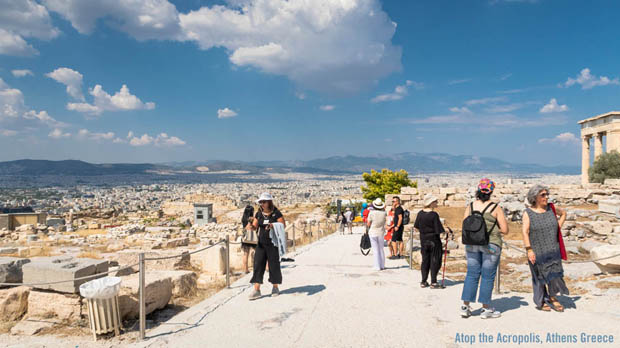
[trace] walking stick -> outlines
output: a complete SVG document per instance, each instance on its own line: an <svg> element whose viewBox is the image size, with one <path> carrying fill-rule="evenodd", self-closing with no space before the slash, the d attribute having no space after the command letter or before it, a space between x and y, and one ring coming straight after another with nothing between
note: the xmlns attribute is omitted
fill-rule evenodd
<svg viewBox="0 0 620 348"><path fill-rule="evenodd" d="M444 288L445 288L444 281L445 283L445 273L447 260L448 246L448 239L451 234L453 237L453 231L448 227L449 232L446 235L446 241L444 253L442 281L441 287Z"/></svg>

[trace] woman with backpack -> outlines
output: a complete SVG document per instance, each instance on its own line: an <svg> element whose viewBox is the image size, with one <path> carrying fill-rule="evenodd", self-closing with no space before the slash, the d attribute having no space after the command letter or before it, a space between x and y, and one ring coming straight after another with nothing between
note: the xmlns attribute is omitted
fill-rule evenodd
<svg viewBox="0 0 620 348"><path fill-rule="evenodd" d="M562 313L564 308L557 298L558 294L568 295L569 291L563 279L563 272L562 259L566 259L566 253L563 243L560 229L566 219L567 214L565 210L555 207L552 203L548 203L549 191L547 187L540 185L535 185L528 192L527 199L530 206L523 215L523 239L528 258L528 264L532 273L533 295L533 300L539 310L546 311L554 310Z"/></svg>
<svg viewBox="0 0 620 348"><path fill-rule="evenodd" d="M482 303L481 319L499 318L502 314L490 306L493 287L502 246L502 234L508 234L509 230L505 215L502 208L496 203L490 201L495 185L493 181L485 178L479 182L475 196L476 200L467 207L464 215L463 234L463 241L466 246L467 270L461 298L463 302L460 315L464 318L471 316L472 309L469 304L475 301L479 282L480 288L477 302ZM468 227L476 224L477 219L481 225L481 230L486 233L485 240L488 244L477 242L468 245L470 237Z"/></svg>
<svg viewBox="0 0 620 348"><path fill-rule="evenodd" d="M430 288L435 289L440 289L441 287L437 281L437 275L441 266L443 249L440 234L446 233L441 222L439 215L435 210L438 204L438 198L428 193L424 198L424 209L417 213L414 228L418 230L420 234L421 253L422 255L421 272L422 278L420 285L423 289L430 286L427 281L430 269L431 281Z"/></svg>
<svg viewBox="0 0 620 348"><path fill-rule="evenodd" d="M241 222L244 230L244 234L241 242L243 253L242 263L245 275L249 273L248 261L251 251L255 250L258 242L257 235L255 231L249 230L247 228L248 223L252 223L254 218L254 207L250 205L247 205L244 210Z"/></svg>

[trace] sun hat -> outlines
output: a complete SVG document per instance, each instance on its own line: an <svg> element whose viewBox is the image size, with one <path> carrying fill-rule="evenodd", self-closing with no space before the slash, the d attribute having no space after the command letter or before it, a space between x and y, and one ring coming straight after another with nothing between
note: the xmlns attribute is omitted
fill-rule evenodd
<svg viewBox="0 0 620 348"><path fill-rule="evenodd" d="M267 192L263 192L259 197L256 203L260 203L262 201L273 201L273 197Z"/></svg>
<svg viewBox="0 0 620 348"><path fill-rule="evenodd" d="M478 190L482 192L483 193L489 194L493 192L495 187L495 183L489 179L488 178L485 178L481 179L478 185Z"/></svg>
<svg viewBox="0 0 620 348"><path fill-rule="evenodd" d="M381 199L382 198L376 198L372 203L373 207L376 209L383 209L385 205Z"/></svg>
<svg viewBox="0 0 620 348"><path fill-rule="evenodd" d="M346 211L350 211L350 207L348 207L347 206Z"/></svg>
<svg viewBox="0 0 620 348"><path fill-rule="evenodd" d="M438 201L438 198L433 195L429 193L430 194L425 195L424 200L424 207L428 207L429 206L434 202Z"/></svg>

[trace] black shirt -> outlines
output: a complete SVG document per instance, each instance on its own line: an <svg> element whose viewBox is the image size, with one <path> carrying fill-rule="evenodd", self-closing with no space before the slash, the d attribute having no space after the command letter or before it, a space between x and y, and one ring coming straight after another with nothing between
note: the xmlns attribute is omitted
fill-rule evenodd
<svg viewBox="0 0 620 348"><path fill-rule="evenodd" d="M268 221L268 223L275 223L279 219L283 217L282 213L276 208L273 212L266 217L264 215L260 210L256 213L255 217L258 221L259 235L259 243L266 245L272 245L272 242L269 236L269 232L265 228L265 221Z"/></svg>
<svg viewBox="0 0 620 348"><path fill-rule="evenodd" d="M420 231L420 239L432 239L439 238L440 234L445 232L443 226L440 221L438 213L432 211L428 212L424 211L420 211L417 215L415 220L414 227Z"/></svg>
<svg viewBox="0 0 620 348"><path fill-rule="evenodd" d="M394 209L393 223L395 230L399 230L405 227L403 225L404 219L404 211L402 207L402 206L399 205L398 207ZM398 226L399 222L399 215L400 217L400 228L397 229L396 227Z"/></svg>

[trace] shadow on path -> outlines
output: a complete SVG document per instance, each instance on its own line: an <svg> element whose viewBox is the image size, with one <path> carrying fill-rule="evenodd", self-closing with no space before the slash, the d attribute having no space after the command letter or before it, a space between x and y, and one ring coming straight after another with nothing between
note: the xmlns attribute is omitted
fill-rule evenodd
<svg viewBox="0 0 620 348"><path fill-rule="evenodd" d="M495 299L492 301L492 305L497 311L504 312L517 309L522 306L526 306L530 304L522 299L525 299L521 296L512 296L510 297L504 297Z"/></svg>
<svg viewBox="0 0 620 348"><path fill-rule="evenodd" d="M307 293L307 296L310 296L322 291L326 289L327 288L323 285L305 285L307 286L303 286L285 289L280 292L281 295L287 294L302 293Z"/></svg>

